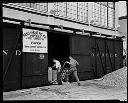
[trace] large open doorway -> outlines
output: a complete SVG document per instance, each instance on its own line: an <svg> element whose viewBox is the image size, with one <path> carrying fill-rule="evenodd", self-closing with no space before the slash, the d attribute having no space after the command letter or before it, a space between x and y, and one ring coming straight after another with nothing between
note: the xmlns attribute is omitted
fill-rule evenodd
<svg viewBox="0 0 128 103"><path fill-rule="evenodd" d="M63 65L66 60L68 60L68 57L70 53L70 49L68 48L70 48L69 43L70 45L69 40L70 36L65 34L60 33L56 33L50 32L48 34L48 66L52 66L53 64L52 59L55 58L60 61L61 64Z"/></svg>

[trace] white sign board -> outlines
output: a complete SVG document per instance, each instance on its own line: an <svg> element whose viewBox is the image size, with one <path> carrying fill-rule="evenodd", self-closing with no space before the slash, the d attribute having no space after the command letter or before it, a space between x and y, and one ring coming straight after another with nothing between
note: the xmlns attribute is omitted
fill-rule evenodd
<svg viewBox="0 0 128 103"><path fill-rule="evenodd" d="M45 31L41 31L37 30L27 29L23 28L23 52L27 52L42 53L47 53L47 32Z"/></svg>

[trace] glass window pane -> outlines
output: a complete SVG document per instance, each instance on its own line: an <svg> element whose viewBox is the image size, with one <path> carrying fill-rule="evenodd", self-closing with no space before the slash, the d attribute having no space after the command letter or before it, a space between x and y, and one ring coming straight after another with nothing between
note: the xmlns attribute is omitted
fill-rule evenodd
<svg viewBox="0 0 128 103"><path fill-rule="evenodd" d="M114 8L114 2L108 2L108 6Z"/></svg>
<svg viewBox="0 0 128 103"><path fill-rule="evenodd" d="M103 26L107 27L108 26L112 28L113 26L114 28L114 19L115 19L114 14L114 10L113 6L114 8L114 3L112 2L107 3L109 2L94 2L92 5L93 12L92 10L93 14L92 15L97 24ZM108 5L109 3L109 7Z"/></svg>
<svg viewBox="0 0 128 103"><path fill-rule="evenodd" d="M54 7L56 11L56 15L65 16L66 16L66 3L64 2L60 2L58 3L54 3L54 6L56 7Z"/></svg>

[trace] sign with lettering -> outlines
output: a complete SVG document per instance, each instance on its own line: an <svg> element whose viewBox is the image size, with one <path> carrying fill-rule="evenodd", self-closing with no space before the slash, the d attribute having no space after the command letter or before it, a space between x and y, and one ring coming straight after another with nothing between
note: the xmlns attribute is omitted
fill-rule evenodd
<svg viewBox="0 0 128 103"><path fill-rule="evenodd" d="M29 29L23 28L23 47L22 51L24 52L28 52L41 53L47 53L47 32L46 31L42 31Z"/></svg>

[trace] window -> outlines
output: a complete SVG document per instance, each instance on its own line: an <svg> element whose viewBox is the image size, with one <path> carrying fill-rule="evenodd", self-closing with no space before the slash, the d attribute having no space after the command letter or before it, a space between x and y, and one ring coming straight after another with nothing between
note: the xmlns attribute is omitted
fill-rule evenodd
<svg viewBox="0 0 128 103"><path fill-rule="evenodd" d="M77 19L81 21L87 22L88 12L88 3L86 2L78 2L77 6L78 4L78 15Z"/></svg>
<svg viewBox="0 0 128 103"><path fill-rule="evenodd" d="M39 11L45 12L43 11L47 12L47 3L14 3L25 7L27 7L32 8L36 10L41 10Z"/></svg>
<svg viewBox="0 0 128 103"><path fill-rule="evenodd" d="M57 2L55 3L54 4L55 10L57 11L55 15L66 16L66 2Z"/></svg>
<svg viewBox="0 0 128 103"><path fill-rule="evenodd" d="M77 19L77 2L67 2L67 17L74 19Z"/></svg>
<svg viewBox="0 0 128 103"><path fill-rule="evenodd" d="M110 8L113 7L112 3L110 6L112 7L108 7L108 27L113 28L114 26L115 14L115 12L114 8ZM109 4L110 4L110 3L109 2Z"/></svg>
<svg viewBox="0 0 128 103"><path fill-rule="evenodd" d="M100 17L101 13L100 10L101 8L99 4L95 3L93 3L93 19L95 20L95 24L98 25L100 24Z"/></svg>
<svg viewBox="0 0 128 103"><path fill-rule="evenodd" d="M94 2L93 5L93 19L95 20L95 24L98 25L105 27L114 28L114 23L115 15L115 11L114 2Z"/></svg>

